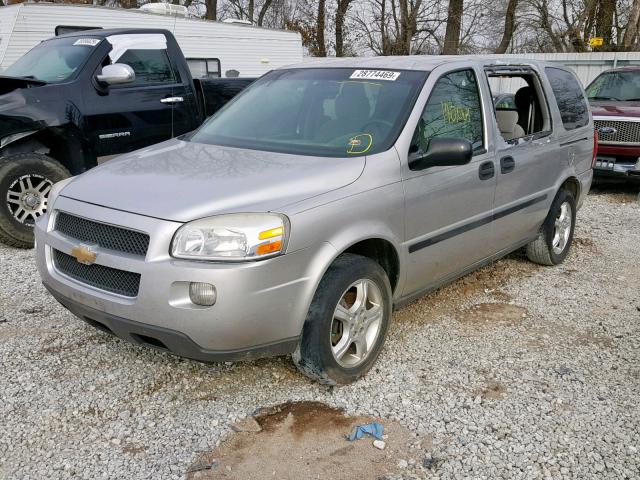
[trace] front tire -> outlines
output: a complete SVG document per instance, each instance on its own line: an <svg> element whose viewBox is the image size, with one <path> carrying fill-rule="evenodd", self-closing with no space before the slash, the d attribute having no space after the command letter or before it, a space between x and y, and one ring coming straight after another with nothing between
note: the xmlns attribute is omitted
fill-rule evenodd
<svg viewBox="0 0 640 480"><path fill-rule="evenodd" d="M49 192L53 184L70 176L68 170L55 160L45 155L34 153L26 153L13 155L0 159L0 241L8 245L21 248L32 248L34 240L33 229L36 220L46 212Z"/></svg>
<svg viewBox="0 0 640 480"><path fill-rule="evenodd" d="M385 272L379 264L369 258L352 254L343 254L335 260L322 279L314 296L303 329L301 341L293 357L294 362L302 373L320 383L331 385L352 383L366 373L375 362L384 344L392 313L392 294L389 280Z"/></svg>
<svg viewBox="0 0 640 480"><path fill-rule="evenodd" d="M557 265L563 262L568 254L572 243L574 231L576 215L576 203L575 199L571 193L565 190L561 190L556 196L538 236L535 240L528 244L526 250L528 258L533 262L543 265L552 266Z"/></svg>

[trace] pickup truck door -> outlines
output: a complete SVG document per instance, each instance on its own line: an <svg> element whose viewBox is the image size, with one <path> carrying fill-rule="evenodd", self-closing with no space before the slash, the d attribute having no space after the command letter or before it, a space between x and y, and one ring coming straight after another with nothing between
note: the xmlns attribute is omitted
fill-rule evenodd
<svg viewBox="0 0 640 480"><path fill-rule="evenodd" d="M431 92L426 103L413 140L421 151L427 150L430 139L437 137L465 138L473 143L475 154L469 164L460 166L433 167L413 172L405 161L403 167L403 178L406 200L406 238L408 254L406 283L403 294L409 296L452 279L487 257L494 251L491 221L496 182L493 143L488 134L486 106L489 97L488 88L477 81L479 72L470 67L452 71L436 69L431 73L421 96ZM403 152L405 159L409 152Z"/></svg>
<svg viewBox="0 0 640 480"><path fill-rule="evenodd" d="M186 88L185 83L190 79L181 80L169 57L165 42L157 41L157 48L149 48L155 44L147 40L165 36L160 34L138 34L136 39L131 40L132 35L121 35L109 37L109 41L113 43L113 48L102 64L119 63L128 65L134 70L136 77L133 83L109 87L107 95L101 94L97 89L88 89L85 98L85 118L88 135L97 157L119 154L131 151L170 139L178 129L178 134L191 130L184 125L189 116L183 110L193 108L193 117L197 117L193 101L193 93ZM174 128L174 117L180 120L177 124L178 128ZM143 48L136 47L144 44Z"/></svg>

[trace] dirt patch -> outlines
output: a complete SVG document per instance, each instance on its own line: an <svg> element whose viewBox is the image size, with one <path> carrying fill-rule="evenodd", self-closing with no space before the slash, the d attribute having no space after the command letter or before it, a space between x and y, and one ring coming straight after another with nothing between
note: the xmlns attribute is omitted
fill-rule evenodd
<svg viewBox="0 0 640 480"><path fill-rule="evenodd" d="M579 250L584 251L588 253L598 253L598 249L595 243L592 239L588 238L584 238L574 237L573 242L574 246Z"/></svg>
<svg viewBox="0 0 640 480"><path fill-rule="evenodd" d="M384 421L386 446L384 451L374 447L372 438L368 437L350 443L346 437L356 425L376 421L369 417L348 417L343 411L318 402L291 402L259 411L254 418L263 429L259 432L240 432L229 435L217 449L202 455L191 465L185 477L190 480L203 479L240 479L245 480L275 478L280 480L322 478L358 480L375 479L398 471L397 463L400 458L408 460L407 455L410 433L398 424Z"/></svg>
<svg viewBox="0 0 640 480"><path fill-rule="evenodd" d="M474 392L474 396L479 396L486 399L495 400L502 400L507 394L507 389L495 380L491 380L487 382L485 387Z"/></svg>
<svg viewBox="0 0 640 480"><path fill-rule="evenodd" d="M106 344L112 341L113 337L101 333L93 334L77 342L72 342L65 344L55 344L41 349L41 353L51 354L55 354L63 352L72 352L79 348L84 348L88 346L94 346Z"/></svg>
<svg viewBox="0 0 640 480"><path fill-rule="evenodd" d="M524 318L528 315L527 309L515 305L504 303L481 303L470 307L461 311L458 315L458 320L466 324L477 325L487 325L514 326L520 324Z"/></svg>
<svg viewBox="0 0 640 480"><path fill-rule="evenodd" d="M527 260L523 251L517 251L498 261L471 273L414 302L394 314L394 321L418 324L422 324L437 320L439 316L453 315L462 310L464 304L482 295L491 295L496 301L506 303L511 301L511 296L503 290L509 286L521 279L534 275L540 267Z"/></svg>
<svg viewBox="0 0 640 480"><path fill-rule="evenodd" d="M348 429L353 421L349 417L345 416L342 410L334 408L322 403L310 401L311 402L289 402L279 406L260 411L255 418L258 423L265 432L271 433L278 429L284 422L288 421L290 416L291 424L289 430L296 436L300 436L311 430L318 432L329 430L341 430Z"/></svg>
<svg viewBox="0 0 640 480"><path fill-rule="evenodd" d="M592 346L609 348L613 347L614 343L612 338L604 336L596 336L592 334L586 333L576 335L575 341L578 345L585 346Z"/></svg>
<svg viewBox="0 0 640 480"><path fill-rule="evenodd" d="M640 198L637 186L631 184L609 183L600 182L600 183L592 188L589 195L596 195L604 197L609 203L618 204L625 204L635 202Z"/></svg>
<svg viewBox="0 0 640 480"><path fill-rule="evenodd" d="M122 451L123 453L131 455L135 455L146 452L146 447L139 445L138 445L131 443L127 443L123 446Z"/></svg>

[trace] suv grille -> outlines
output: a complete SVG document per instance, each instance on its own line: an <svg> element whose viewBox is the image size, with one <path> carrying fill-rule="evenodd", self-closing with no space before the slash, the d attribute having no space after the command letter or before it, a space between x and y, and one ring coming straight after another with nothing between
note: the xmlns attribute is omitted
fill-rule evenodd
<svg viewBox="0 0 640 480"><path fill-rule="evenodd" d="M60 251L53 249L53 258L54 264L57 270L74 279L80 282L105 291L129 297L136 297L138 294L140 279L140 274L135 273L112 268L96 264L91 265L87 265L77 262L75 258Z"/></svg>
<svg viewBox="0 0 640 480"><path fill-rule="evenodd" d="M85 242L95 244L103 248L135 255L142 256L146 255L149 243L149 235L135 231L89 220L62 212L58 212L55 225L56 230L72 238Z"/></svg>
<svg viewBox="0 0 640 480"><path fill-rule="evenodd" d="M609 143L640 144L640 121L636 122L611 120L594 120L595 129L598 130L599 141L604 144ZM599 130L604 127L605 128L610 127L616 130L616 133L603 133Z"/></svg>

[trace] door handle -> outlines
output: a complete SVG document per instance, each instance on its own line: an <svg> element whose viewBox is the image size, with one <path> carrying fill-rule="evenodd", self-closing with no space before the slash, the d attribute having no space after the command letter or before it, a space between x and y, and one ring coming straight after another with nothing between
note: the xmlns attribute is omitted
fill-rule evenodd
<svg viewBox="0 0 640 480"><path fill-rule="evenodd" d="M180 103L184 101L184 98L182 97L167 97L161 99L160 102L166 104Z"/></svg>
<svg viewBox="0 0 640 480"><path fill-rule="evenodd" d="M512 156L508 156L501 158L500 163L501 172L502 174L506 174L511 172L515 170L515 161Z"/></svg>
<svg viewBox="0 0 640 480"><path fill-rule="evenodd" d="M480 180L487 180L495 176L495 169L493 161L487 161L480 164L479 169L479 176Z"/></svg>

